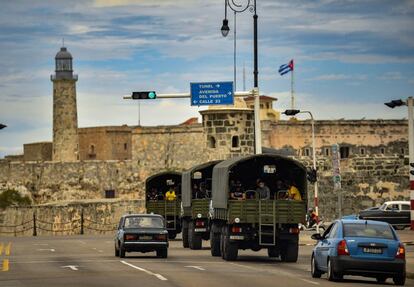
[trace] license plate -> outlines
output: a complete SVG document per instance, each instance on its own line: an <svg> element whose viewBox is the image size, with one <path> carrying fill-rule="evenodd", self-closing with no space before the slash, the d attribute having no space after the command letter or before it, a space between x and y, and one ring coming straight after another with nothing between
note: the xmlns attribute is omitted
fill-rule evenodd
<svg viewBox="0 0 414 287"><path fill-rule="evenodd" d="M205 232L208 230L205 228L195 228L194 231L197 232Z"/></svg>
<svg viewBox="0 0 414 287"><path fill-rule="evenodd" d="M152 236L140 236L139 239L144 240L151 240L152 238Z"/></svg>
<svg viewBox="0 0 414 287"><path fill-rule="evenodd" d="M376 248L364 247L363 250L364 253L381 254L382 254L382 248Z"/></svg>

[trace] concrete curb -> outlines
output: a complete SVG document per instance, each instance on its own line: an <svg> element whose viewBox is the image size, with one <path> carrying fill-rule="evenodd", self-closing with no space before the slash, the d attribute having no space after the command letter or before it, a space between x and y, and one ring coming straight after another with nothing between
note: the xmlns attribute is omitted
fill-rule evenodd
<svg viewBox="0 0 414 287"><path fill-rule="evenodd" d="M406 278L409 279L414 279L414 273L407 272L406 274Z"/></svg>

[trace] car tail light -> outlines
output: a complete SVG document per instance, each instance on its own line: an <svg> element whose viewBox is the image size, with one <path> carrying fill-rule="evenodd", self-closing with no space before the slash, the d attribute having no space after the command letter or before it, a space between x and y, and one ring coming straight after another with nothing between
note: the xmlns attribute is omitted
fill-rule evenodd
<svg viewBox="0 0 414 287"><path fill-rule="evenodd" d="M126 234L125 236L125 240L136 240L137 236L136 235Z"/></svg>
<svg viewBox="0 0 414 287"><path fill-rule="evenodd" d="M167 235L165 234L158 234L154 236L154 239L157 240L165 240L167 239Z"/></svg>
<svg viewBox="0 0 414 287"><path fill-rule="evenodd" d="M289 233L294 234L299 234L300 231L299 228L295 227L293 228L291 228L289 229Z"/></svg>
<svg viewBox="0 0 414 287"><path fill-rule="evenodd" d="M198 227L204 227L205 223L204 221L196 221L196 224L194 224Z"/></svg>
<svg viewBox="0 0 414 287"><path fill-rule="evenodd" d="M345 240L343 240L338 243L337 250L338 256L343 255L350 255L347 245Z"/></svg>
<svg viewBox="0 0 414 287"><path fill-rule="evenodd" d="M405 248L403 244L400 244L397 250L397 252L395 258L404 259L405 259Z"/></svg>
<svg viewBox="0 0 414 287"><path fill-rule="evenodd" d="M232 233L241 233L242 232L242 228L241 227L233 226L232 229Z"/></svg>

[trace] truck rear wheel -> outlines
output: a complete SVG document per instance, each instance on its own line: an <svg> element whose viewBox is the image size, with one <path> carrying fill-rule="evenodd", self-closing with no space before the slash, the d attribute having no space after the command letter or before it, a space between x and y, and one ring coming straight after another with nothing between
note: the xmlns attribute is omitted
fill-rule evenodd
<svg viewBox="0 0 414 287"><path fill-rule="evenodd" d="M168 235L169 239L175 239L177 235L177 232L174 230L170 230L169 232L168 230Z"/></svg>
<svg viewBox="0 0 414 287"><path fill-rule="evenodd" d="M282 261L285 262L297 262L298 256L298 248L299 250L298 242L296 241L288 241L284 240L286 241L281 241L280 248L280 256Z"/></svg>
<svg viewBox="0 0 414 287"><path fill-rule="evenodd" d="M194 223L192 220L189 224L189 229L188 233L189 245L190 249L194 250L198 250L202 248L202 239L201 235L197 234L194 229L195 229Z"/></svg>
<svg viewBox="0 0 414 287"><path fill-rule="evenodd" d="M187 227L183 227L182 232L182 236L183 248L188 248L189 246L189 228Z"/></svg>
<svg viewBox="0 0 414 287"><path fill-rule="evenodd" d="M238 247L237 243L230 242L230 236L227 228L226 227L226 232L224 235L223 249L222 253L223 252L222 256L224 260L229 261L233 261L237 260L238 254Z"/></svg>
<svg viewBox="0 0 414 287"><path fill-rule="evenodd" d="M220 233L217 233L213 232L213 227L210 232L210 241L211 251L211 255L215 257L220 256L221 256L220 238Z"/></svg>
<svg viewBox="0 0 414 287"><path fill-rule="evenodd" d="M279 257L279 252L277 248L275 247L269 247L268 250L268 255L270 258Z"/></svg>

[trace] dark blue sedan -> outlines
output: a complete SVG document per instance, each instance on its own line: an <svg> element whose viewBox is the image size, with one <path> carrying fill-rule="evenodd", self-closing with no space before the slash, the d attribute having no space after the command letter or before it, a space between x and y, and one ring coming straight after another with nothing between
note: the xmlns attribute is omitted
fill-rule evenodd
<svg viewBox="0 0 414 287"><path fill-rule="evenodd" d="M406 276L405 247L399 239L395 231L390 224L384 222L365 220L341 220L334 221L323 234L313 234L312 238L319 241L312 252L311 265L312 278L320 278L323 273L327 273L328 280L332 281L341 280L344 275L355 275L376 278L379 283L384 283L388 278L392 278L396 285L404 285Z"/></svg>

